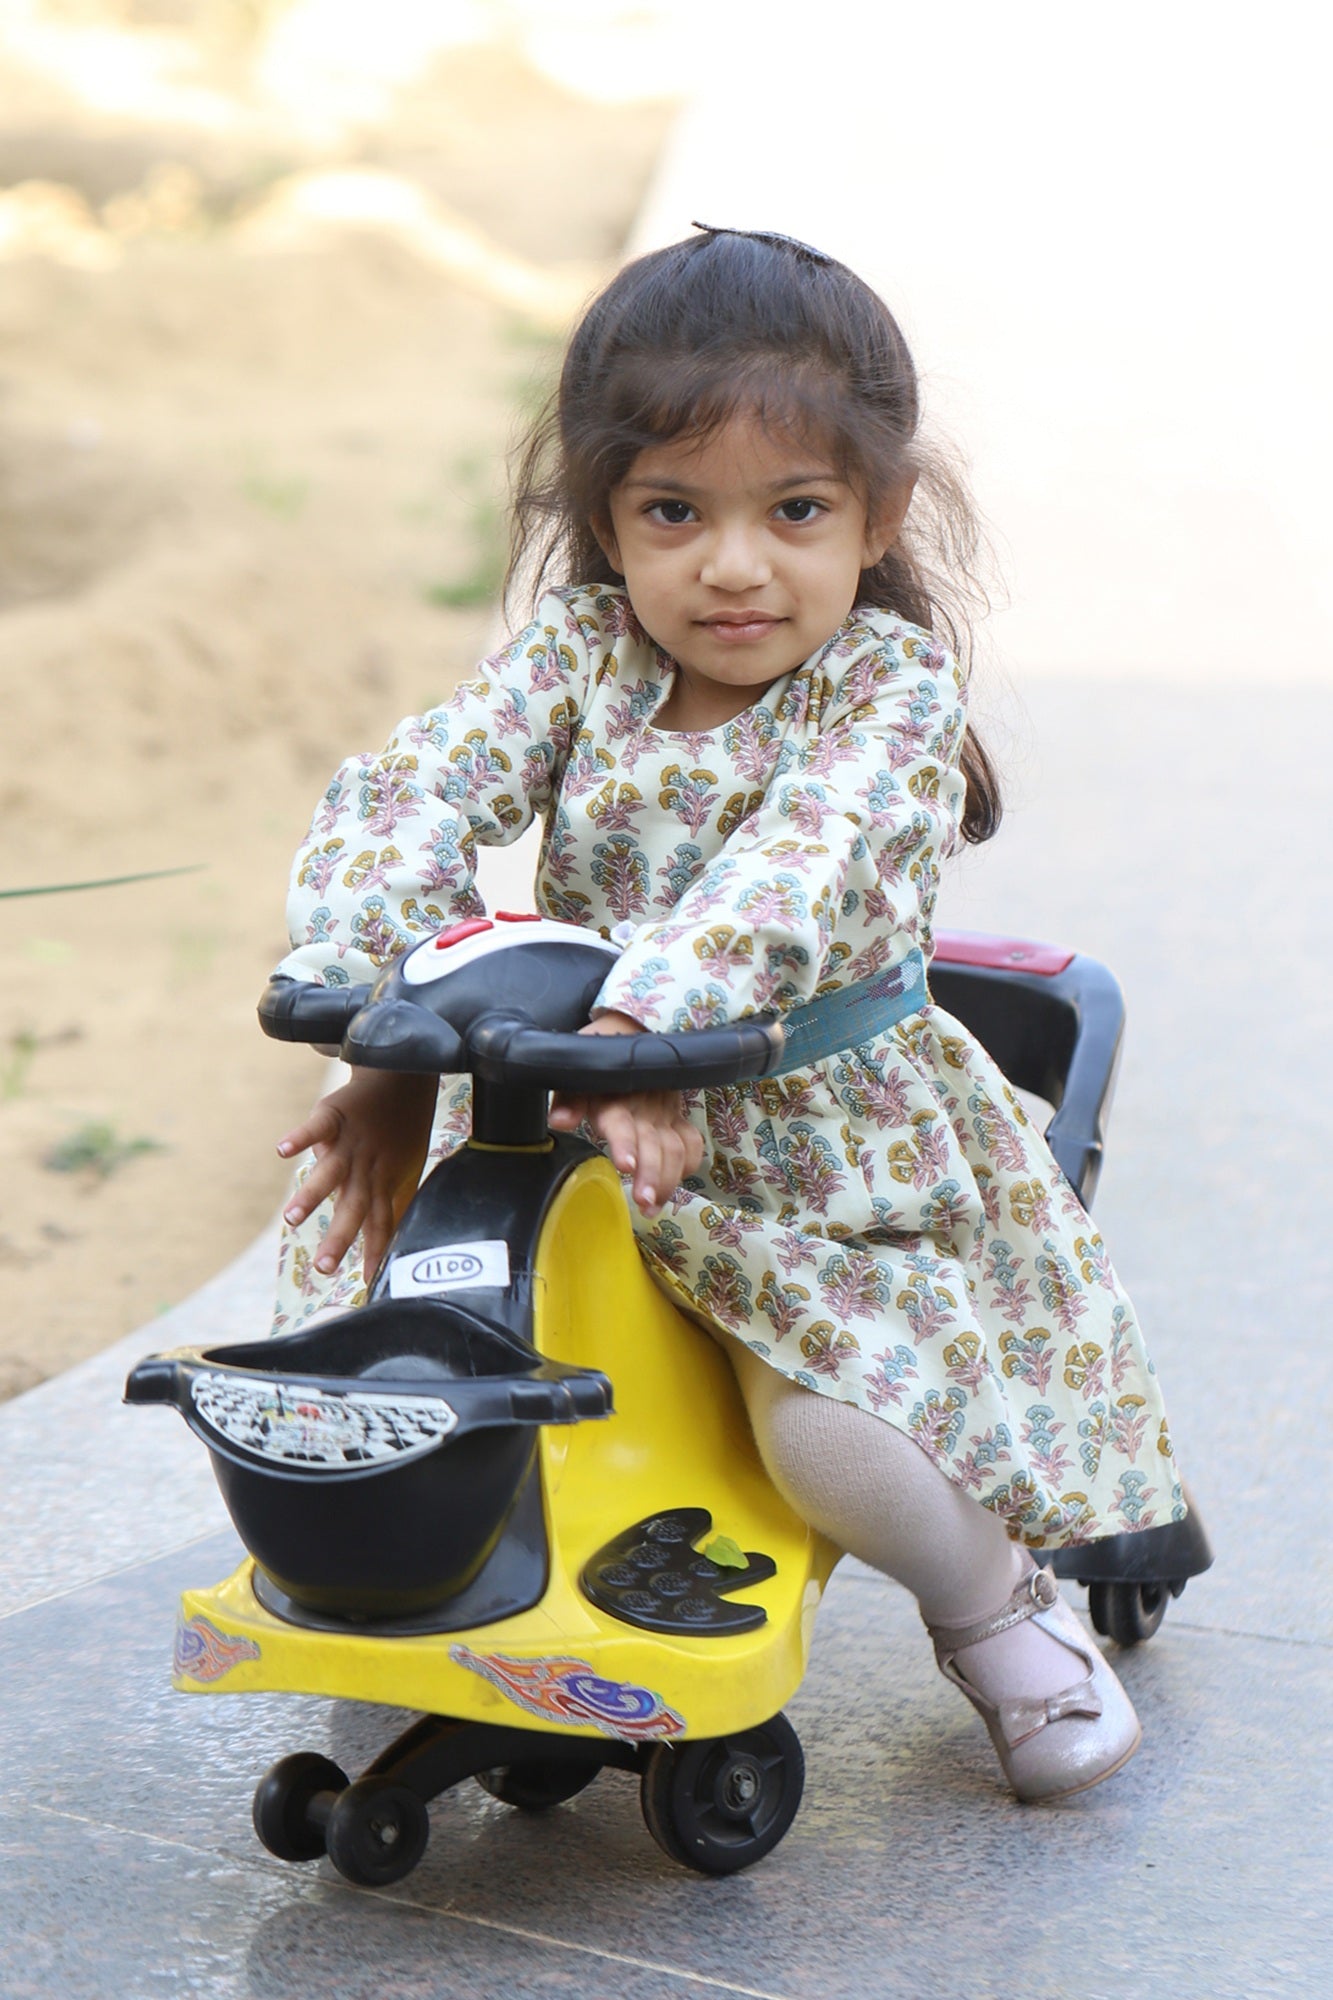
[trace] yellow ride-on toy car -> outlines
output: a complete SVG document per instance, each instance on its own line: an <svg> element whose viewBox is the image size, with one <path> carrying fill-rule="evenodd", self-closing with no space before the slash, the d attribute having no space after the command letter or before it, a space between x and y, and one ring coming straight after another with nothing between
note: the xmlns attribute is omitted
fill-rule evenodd
<svg viewBox="0 0 1333 2000"><path fill-rule="evenodd" d="M638 1774L647 1828L670 1857L703 1873L731 1873L770 1852L792 1823L803 1791L803 1754L782 1709L803 1679L819 1597L838 1553L790 1510L764 1474L725 1353L652 1282L637 1252L619 1176L588 1143L547 1129L548 1091L703 1086L781 1069L784 1029L764 1020L677 1036L578 1037L616 949L571 925L503 916L451 926L395 962L372 991L274 982L260 1006L265 1029L282 1039L337 1043L356 1065L473 1075L473 1137L418 1190L361 1308L277 1339L151 1356L131 1372L127 1400L174 1403L205 1445L248 1558L227 1581L182 1598L174 1683L185 1692L293 1691L422 1711L355 1782L323 1754L286 1755L259 1782L253 1814L260 1841L281 1859L328 1858L349 1881L379 1886L407 1875L428 1842L427 1801L470 1776L505 1803L535 1812L575 1796L607 1765ZM1095 1175L1120 1023L1086 1008L1069 1031L1043 1033L1043 1094L1061 1107L1063 1164L1085 1188ZM1162 1556L1105 1587L1130 1591L1139 1623L1209 1557L1178 1540ZM1024 1015L1060 983L1051 970L1023 962L969 968L966 939L957 978L1017 994ZM1161 1545L1162 1529L1117 1540Z"/></svg>

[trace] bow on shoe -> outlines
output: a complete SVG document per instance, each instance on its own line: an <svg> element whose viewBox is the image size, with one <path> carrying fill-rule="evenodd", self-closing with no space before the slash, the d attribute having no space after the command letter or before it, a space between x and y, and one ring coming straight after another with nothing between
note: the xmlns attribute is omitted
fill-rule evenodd
<svg viewBox="0 0 1333 2000"><path fill-rule="evenodd" d="M1049 1724L1071 1716L1100 1717L1103 1711L1102 1699L1090 1678L1054 1695L1046 1697L1031 1697L1002 1701L997 1706L998 1723L1008 1746L1013 1749L1028 1741Z"/></svg>

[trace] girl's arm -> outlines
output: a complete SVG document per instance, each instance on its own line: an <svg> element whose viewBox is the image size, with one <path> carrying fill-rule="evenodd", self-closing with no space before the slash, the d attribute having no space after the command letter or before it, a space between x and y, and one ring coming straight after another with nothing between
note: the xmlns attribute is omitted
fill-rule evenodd
<svg viewBox="0 0 1333 2000"><path fill-rule="evenodd" d="M825 662L825 679L815 678L816 727L780 765L758 807L745 819L664 920L641 928L602 988L597 1005L628 1015L647 1028L668 1032L733 1020L755 1011L786 1012L812 998L821 984L843 986L900 964L915 947L928 951L940 865L955 843L965 787L957 766L965 719L965 690L958 665L924 633L899 627L889 634L867 621L842 659Z"/></svg>
<svg viewBox="0 0 1333 2000"><path fill-rule="evenodd" d="M585 703L595 618L582 623L562 597L543 598L533 623L439 708L401 723L380 755L352 757L336 774L293 866L288 905L292 951L276 970L287 976L329 984L370 983L389 960L442 925L482 910L475 884L475 847L514 840L545 809L579 728ZM289 1201L284 1220L298 1227L328 1198L335 1197L333 1214L314 1261L321 1272L334 1271L362 1229L366 1277L373 1273L420 1178L427 1152L438 1079L359 1070L278 1143L284 1158L313 1148L316 1164Z"/></svg>
<svg viewBox="0 0 1333 2000"><path fill-rule="evenodd" d="M483 911L475 882L476 846L509 844L546 811L580 726L600 631L581 600L582 619L561 595L542 599L535 621L440 707L402 722L380 754L353 756L340 768L322 801L294 864L287 905L292 951L277 969L283 975L331 984L370 983L389 960L448 922Z"/></svg>

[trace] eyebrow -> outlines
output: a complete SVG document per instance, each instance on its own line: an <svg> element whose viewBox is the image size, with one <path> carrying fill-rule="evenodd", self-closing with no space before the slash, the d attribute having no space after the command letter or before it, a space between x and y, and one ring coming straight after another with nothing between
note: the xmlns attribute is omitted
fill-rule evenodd
<svg viewBox="0 0 1333 2000"><path fill-rule="evenodd" d="M786 491L792 488L804 488L821 485L842 485L846 483L834 473L826 471L804 473L772 482L762 490L770 494ZM673 493L687 496L703 489L688 482L668 477L653 479L640 477L627 479L621 482L623 489L642 489Z"/></svg>

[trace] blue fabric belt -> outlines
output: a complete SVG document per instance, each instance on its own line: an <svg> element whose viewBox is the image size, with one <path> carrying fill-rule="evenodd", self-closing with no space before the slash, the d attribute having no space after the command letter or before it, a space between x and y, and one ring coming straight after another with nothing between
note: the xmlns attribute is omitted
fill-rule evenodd
<svg viewBox="0 0 1333 2000"><path fill-rule="evenodd" d="M930 1003L924 957L915 949L898 966L817 998L793 1010L781 1021L786 1035L782 1060L768 1075L781 1075L816 1064L851 1047L873 1041Z"/></svg>

